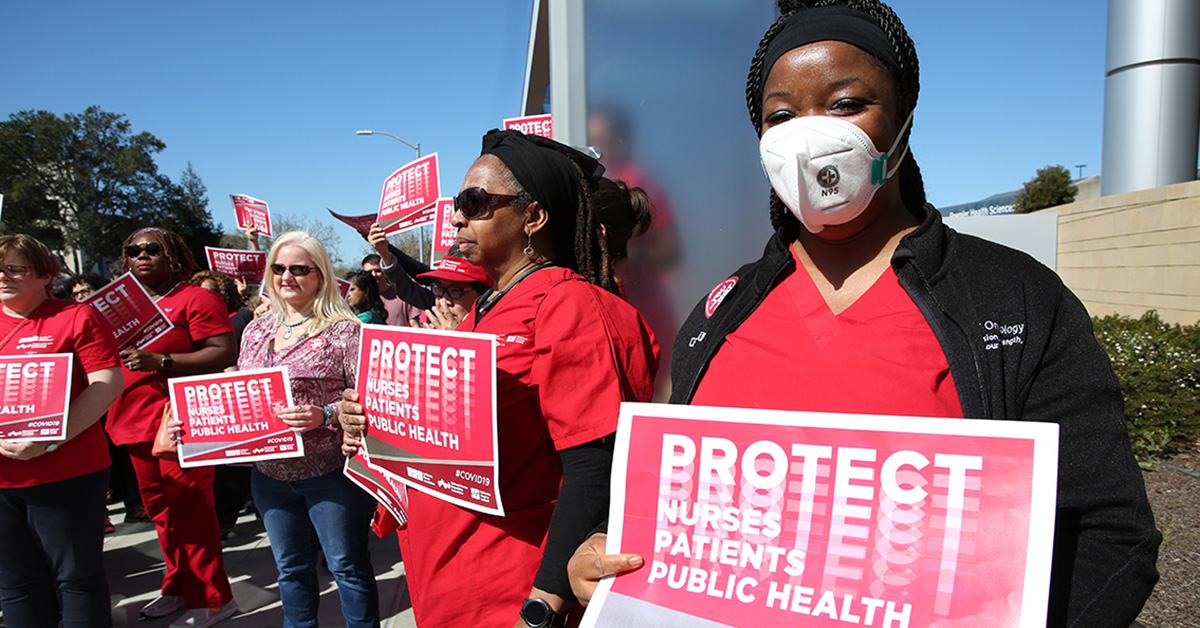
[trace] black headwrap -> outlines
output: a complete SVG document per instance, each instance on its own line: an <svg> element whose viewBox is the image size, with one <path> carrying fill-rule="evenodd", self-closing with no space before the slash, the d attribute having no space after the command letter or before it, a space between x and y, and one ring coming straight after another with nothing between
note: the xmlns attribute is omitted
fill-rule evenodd
<svg viewBox="0 0 1200 628"><path fill-rule="evenodd" d="M843 6L822 6L799 11L785 18L785 26L769 44L764 59L763 82L779 58L791 50L802 46L820 41L839 41L856 46L882 62L893 76L900 76L900 66L893 44L876 22L866 13Z"/></svg>
<svg viewBox="0 0 1200 628"><path fill-rule="evenodd" d="M513 174L517 181L530 195L551 213L564 212L575 213L581 191L579 187L579 170L588 179L601 176L605 169L596 159L561 143L541 136L524 134L518 131L493 129L483 137L481 155L490 154L498 157Z"/></svg>

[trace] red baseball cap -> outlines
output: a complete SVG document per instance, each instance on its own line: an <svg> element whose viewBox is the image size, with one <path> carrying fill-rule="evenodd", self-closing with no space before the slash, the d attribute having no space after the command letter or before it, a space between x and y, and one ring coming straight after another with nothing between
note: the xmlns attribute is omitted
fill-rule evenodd
<svg viewBox="0 0 1200 628"><path fill-rule="evenodd" d="M448 255L441 259L437 267L429 272L421 273L417 277L423 279L439 279L458 282L482 282L493 288L494 282L481 267L477 266L462 258Z"/></svg>

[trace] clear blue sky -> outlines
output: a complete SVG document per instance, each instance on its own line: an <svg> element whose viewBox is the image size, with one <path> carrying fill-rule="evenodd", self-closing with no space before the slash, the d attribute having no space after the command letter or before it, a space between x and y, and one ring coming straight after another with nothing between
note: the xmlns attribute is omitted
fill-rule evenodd
<svg viewBox="0 0 1200 628"><path fill-rule="evenodd" d="M416 155L411 149L387 137L358 137L353 131L368 128L391 132L441 156L443 195L453 194L479 148L479 136L519 110L532 0L384 1L329 3L226 1L191 3L134 1L113 3L48 1L14 3L5 10L6 33L0 39L0 115L35 108L59 113L78 112L92 104L127 116L136 131L151 131L168 145L157 159L161 171L176 179L189 160L208 188L213 217L228 228L233 220L227 194L244 193L268 200L274 212L326 217L325 206L349 215L376 211L383 177ZM1017 187L1046 164L1085 165L1083 175L1100 174L1106 3L1096 0L965 2L958 0L896 0L892 3L916 42L922 66L922 88L913 138L931 201L940 206L968 202ZM745 6L752 0L676 0L664 4L695 7ZM358 256L360 242L351 230L339 226L345 258ZM731 60L744 75L753 48ZM734 123L753 134L743 112ZM689 54L677 44L663 55ZM660 0L639 0L651 10ZM752 28L761 34L770 17ZM635 0L605 0L620 5Z"/></svg>

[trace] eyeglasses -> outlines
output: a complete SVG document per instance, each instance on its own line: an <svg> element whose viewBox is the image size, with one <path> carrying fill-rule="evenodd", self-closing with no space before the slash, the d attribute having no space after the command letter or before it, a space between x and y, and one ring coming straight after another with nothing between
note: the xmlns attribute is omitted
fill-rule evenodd
<svg viewBox="0 0 1200 628"><path fill-rule="evenodd" d="M452 300L460 299L467 291L474 290L469 287L449 286L445 286L435 281L430 287L431 292L437 297L446 297Z"/></svg>
<svg viewBox="0 0 1200 628"><path fill-rule="evenodd" d="M164 253L164 247L159 242L149 242L141 244L132 244L124 246L124 253L126 257L133 258L138 257L144 250L150 257L156 257Z"/></svg>
<svg viewBox="0 0 1200 628"><path fill-rule="evenodd" d="M11 279L21 279L26 276L30 268L29 266L13 265L0 267L0 273Z"/></svg>
<svg viewBox="0 0 1200 628"><path fill-rule="evenodd" d="M77 289L72 291L72 294L75 300L82 300L88 296L93 293L93 289L89 287Z"/></svg>
<svg viewBox="0 0 1200 628"><path fill-rule="evenodd" d="M294 276L298 277L307 275L311 272L319 269L316 267L301 265L293 265L285 266L281 264L271 264L270 268L275 275L282 275L286 272L290 272Z"/></svg>
<svg viewBox="0 0 1200 628"><path fill-rule="evenodd" d="M519 195L506 195L492 194L480 187L472 187L462 190L454 199L454 209L468 219L475 219L481 217L492 207L503 204L510 203Z"/></svg>

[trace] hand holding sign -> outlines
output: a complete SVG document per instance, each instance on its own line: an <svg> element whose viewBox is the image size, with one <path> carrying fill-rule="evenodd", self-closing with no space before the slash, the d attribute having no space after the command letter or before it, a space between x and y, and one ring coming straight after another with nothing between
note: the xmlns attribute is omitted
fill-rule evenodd
<svg viewBox="0 0 1200 628"><path fill-rule="evenodd" d="M303 405L288 407L276 413L276 417L282 421L289 427L298 432L303 432L320 427L324 424L324 410L321 406Z"/></svg>
<svg viewBox="0 0 1200 628"><path fill-rule="evenodd" d="M607 535L603 533L597 533L588 538L576 551L568 563L568 574L572 590L580 604L587 607L599 583L605 577L639 569L644 565L644 559L638 554L605 554Z"/></svg>
<svg viewBox="0 0 1200 628"><path fill-rule="evenodd" d="M0 454L4 457L16 460L30 460L46 453L51 443L43 441L39 442L35 441L12 441L0 439Z"/></svg>

